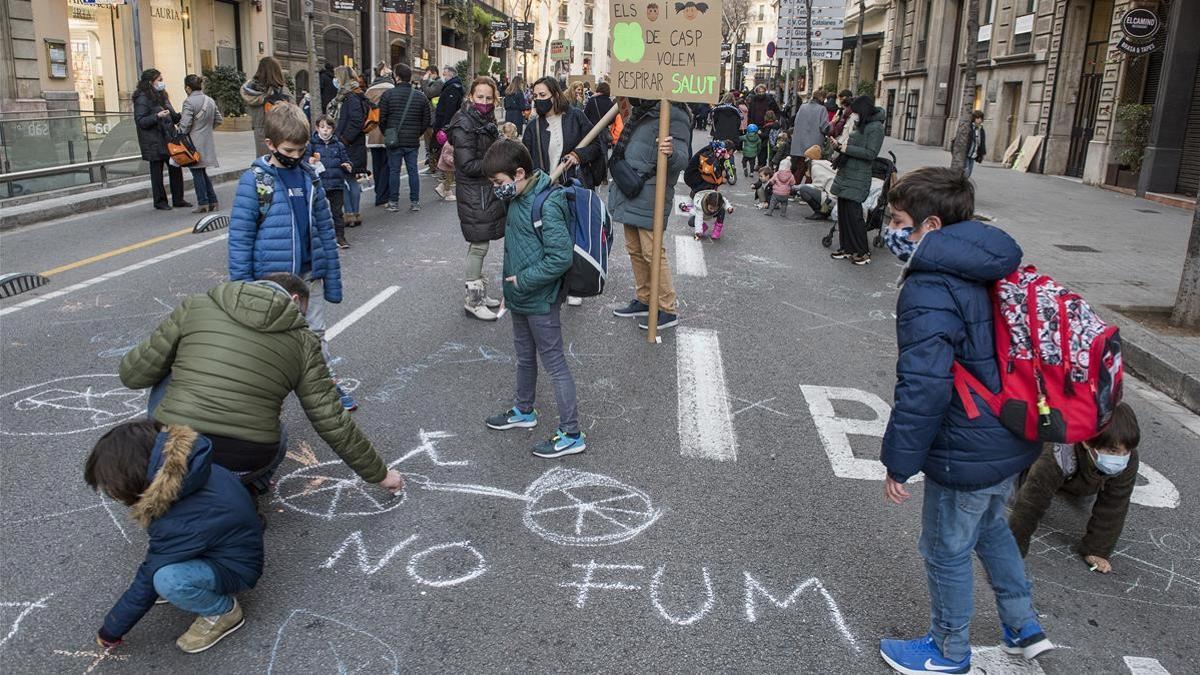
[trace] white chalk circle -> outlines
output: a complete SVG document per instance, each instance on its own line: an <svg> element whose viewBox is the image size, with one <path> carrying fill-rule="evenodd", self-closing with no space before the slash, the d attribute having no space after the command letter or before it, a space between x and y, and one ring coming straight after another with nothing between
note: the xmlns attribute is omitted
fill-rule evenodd
<svg viewBox="0 0 1200 675"><path fill-rule="evenodd" d="M408 498L405 490L396 495L389 495L381 488L365 483L342 461L336 460L301 468L282 477L276 484L276 501L288 509L327 520L376 515L396 509Z"/></svg>
<svg viewBox="0 0 1200 675"><path fill-rule="evenodd" d="M632 539L651 526L661 515L645 492L603 475L562 468L553 468L527 488L525 495L527 503L523 521L531 531L547 540L561 545L600 546L621 543Z"/></svg>
<svg viewBox="0 0 1200 675"><path fill-rule="evenodd" d="M97 430L123 422L145 414L147 389L135 391L125 388L116 374L89 374L58 378L19 389L0 395L0 434L12 436L58 436Z"/></svg>
<svg viewBox="0 0 1200 675"><path fill-rule="evenodd" d="M407 568L407 573L413 581L432 587L439 588L455 586L479 577L487 571L487 562L483 555L467 541L440 544L432 546L411 556ZM452 576L439 575L435 576L428 576L420 572L426 558L432 554L439 554L439 558L445 557L441 552L452 552L459 551L474 557L474 564L472 568L460 574L454 572ZM453 562L453 556L446 558Z"/></svg>

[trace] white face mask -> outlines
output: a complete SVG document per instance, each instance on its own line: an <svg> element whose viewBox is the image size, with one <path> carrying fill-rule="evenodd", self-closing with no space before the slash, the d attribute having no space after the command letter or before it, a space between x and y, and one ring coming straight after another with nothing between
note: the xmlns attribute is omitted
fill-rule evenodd
<svg viewBox="0 0 1200 675"><path fill-rule="evenodd" d="M318 137L324 141L328 141L332 137L333 131L327 128L323 128L318 130Z"/></svg>
<svg viewBox="0 0 1200 675"><path fill-rule="evenodd" d="M157 91L163 91L166 89L166 85L164 81L159 81L154 83L154 89Z"/></svg>

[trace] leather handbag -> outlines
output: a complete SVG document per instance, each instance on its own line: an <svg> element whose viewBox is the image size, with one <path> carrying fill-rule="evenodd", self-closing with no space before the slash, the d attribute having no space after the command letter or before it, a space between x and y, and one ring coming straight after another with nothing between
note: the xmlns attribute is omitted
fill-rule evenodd
<svg viewBox="0 0 1200 675"><path fill-rule="evenodd" d="M181 133L176 133L167 143L167 150L171 160L178 166L183 167L187 167L201 162L201 156L195 147L190 135Z"/></svg>

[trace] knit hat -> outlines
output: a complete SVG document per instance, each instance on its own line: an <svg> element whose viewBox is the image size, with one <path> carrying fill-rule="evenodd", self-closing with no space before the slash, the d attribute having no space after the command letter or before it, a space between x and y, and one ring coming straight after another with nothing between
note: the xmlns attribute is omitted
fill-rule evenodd
<svg viewBox="0 0 1200 675"><path fill-rule="evenodd" d="M815 144L804 151L804 156L811 160L820 160L822 156L821 146Z"/></svg>

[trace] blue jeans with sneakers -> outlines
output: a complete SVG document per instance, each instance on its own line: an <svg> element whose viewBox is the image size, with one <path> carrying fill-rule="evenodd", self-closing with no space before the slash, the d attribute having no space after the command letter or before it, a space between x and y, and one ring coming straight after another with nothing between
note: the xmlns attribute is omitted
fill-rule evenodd
<svg viewBox="0 0 1200 675"><path fill-rule="evenodd" d="M183 562L167 565L158 569L153 576L153 585L160 596L182 610L204 616L218 616L233 610L234 596L217 593L220 584L215 571L211 565L199 558Z"/></svg>
<svg viewBox="0 0 1200 675"><path fill-rule="evenodd" d="M974 491L953 490L929 480L925 481L920 551L925 560L931 604L931 634L945 658L958 661L970 655L968 631L974 611L972 551L978 554L994 591L1001 621L1016 632L1036 618L1031 596L1031 584L1026 575L1024 564L1006 519L1005 504L1014 487L1015 475L994 486Z"/></svg>
<svg viewBox="0 0 1200 675"><path fill-rule="evenodd" d="M576 385L565 358L560 314L561 302L552 303L549 313L540 315L527 315L512 311L512 320L517 367L517 377L514 404L521 412L528 412L534 408L539 359L552 380L555 397L562 431L569 434L580 433Z"/></svg>

